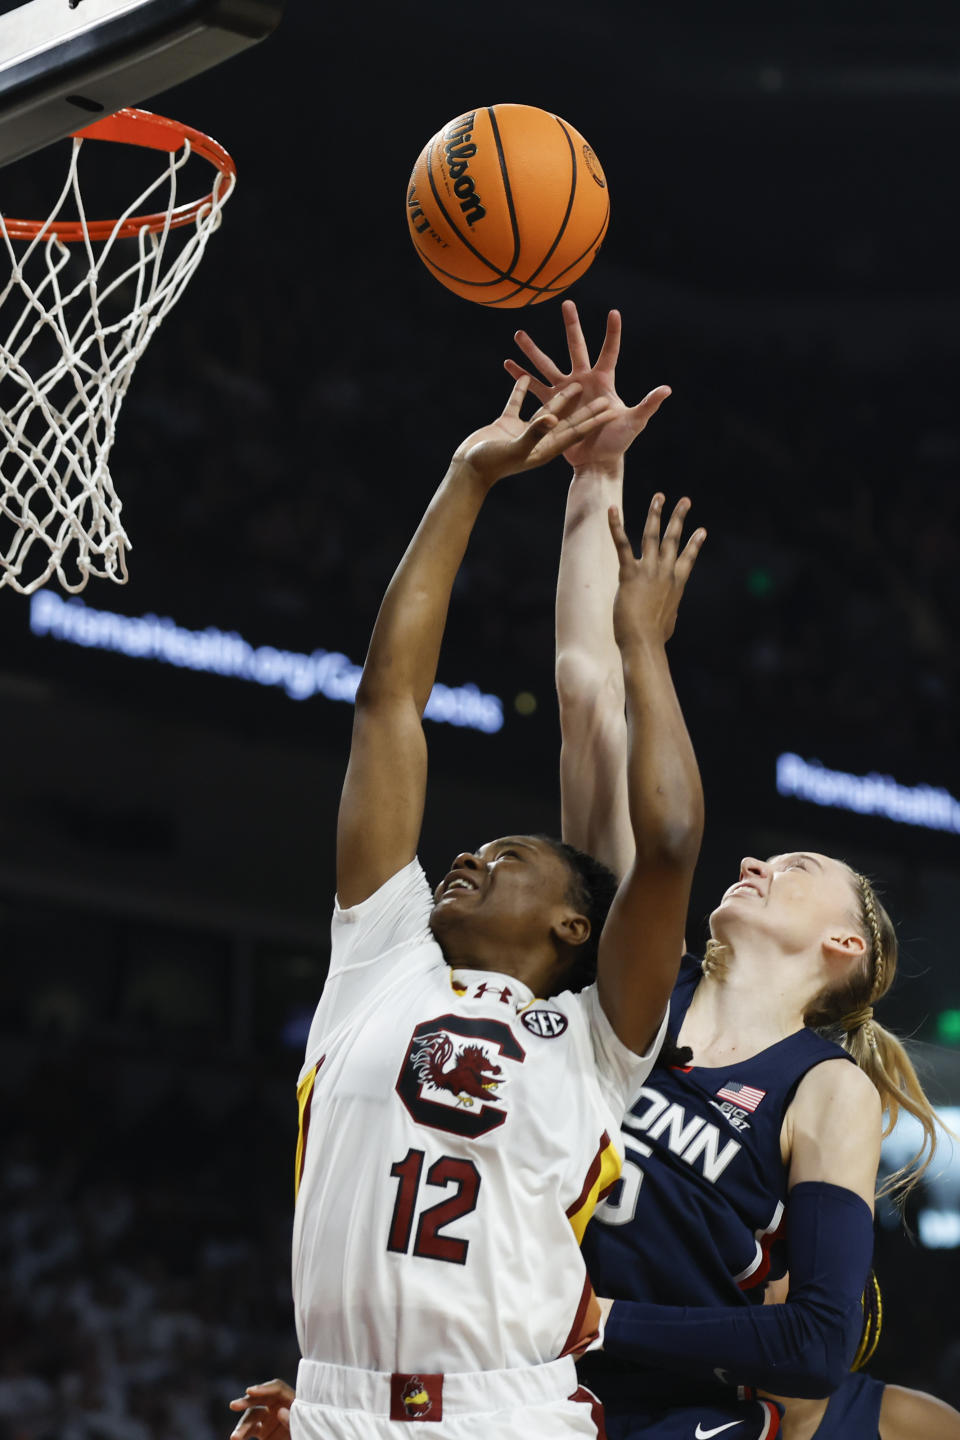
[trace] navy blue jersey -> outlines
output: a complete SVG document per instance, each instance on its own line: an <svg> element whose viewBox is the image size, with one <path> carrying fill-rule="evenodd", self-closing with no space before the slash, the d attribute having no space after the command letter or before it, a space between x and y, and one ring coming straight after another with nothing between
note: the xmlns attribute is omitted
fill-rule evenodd
<svg viewBox="0 0 960 1440"><path fill-rule="evenodd" d="M815 1440L879 1440L880 1412L885 1384L865 1374L851 1373L830 1398L827 1409L815 1433Z"/></svg>
<svg viewBox="0 0 960 1440"><path fill-rule="evenodd" d="M605 1410L606 1440L664 1440L705 1440L722 1435L722 1440L774 1440L781 1435L782 1406L768 1399L732 1399L719 1404L709 1400L692 1405L686 1404L638 1406L629 1412L615 1413ZM851 1431L851 1440L860 1440L859 1435Z"/></svg>
<svg viewBox="0 0 960 1440"><path fill-rule="evenodd" d="M584 1238L584 1253L597 1295L680 1306L739 1306L763 1303L764 1281L783 1273L785 1263L775 1244L782 1231L787 1197L787 1174L781 1158L780 1138L784 1114L803 1075L820 1062L849 1055L811 1029L802 1029L750 1058L718 1068L656 1066L624 1123L625 1166L620 1180L597 1210ZM691 1397L689 1379L595 1354L584 1359L585 1381L611 1409L641 1395L648 1400L678 1394L689 1400L709 1397L700 1385ZM677 1035L701 974L700 961L686 955L671 1002L670 1030ZM724 1372L718 1372L718 1388L725 1384Z"/></svg>

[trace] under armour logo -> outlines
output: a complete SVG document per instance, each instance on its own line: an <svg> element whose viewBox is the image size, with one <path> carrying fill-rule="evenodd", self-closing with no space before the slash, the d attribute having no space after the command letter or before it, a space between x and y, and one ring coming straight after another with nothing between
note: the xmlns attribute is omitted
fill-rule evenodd
<svg viewBox="0 0 960 1440"><path fill-rule="evenodd" d="M473 998L480 999L487 993L492 993L498 995L501 1003L509 1004L513 992L508 987L500 987L489 985L483 981L477 988L474 993Z"/></svg>

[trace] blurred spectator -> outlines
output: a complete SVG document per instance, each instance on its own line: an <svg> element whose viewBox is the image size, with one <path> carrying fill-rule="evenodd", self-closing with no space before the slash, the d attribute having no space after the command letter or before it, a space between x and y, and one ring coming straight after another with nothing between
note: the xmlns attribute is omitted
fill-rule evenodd
<svg viewBox="0 0 960 1440"><path fill-rule="evenodd" d="M130 1096L88 1090L89 1104L70 1104L68 1126L50 1109L43 1126L28 1099L18 1124L8 1127L0 1169L0 1271L6 1278L0 1302L0 1432L4 1440L215 1440L232 1428L226 1402L252 1379L273 1371L293 1374L297 1356L289 1294L290 1162L289 1108L278 1090L272 1107L265 1094L219 1120L206 1117L194 1091L203 1090L199 1075L184 1089L171 1072L162 1101L139 1113ZM256 1136L257 1175L249 1174L251 1137ZM69 1071L58 1068L57 1080L69 1084ZM24 1092L39 1080L39 1065Z"/></svg>

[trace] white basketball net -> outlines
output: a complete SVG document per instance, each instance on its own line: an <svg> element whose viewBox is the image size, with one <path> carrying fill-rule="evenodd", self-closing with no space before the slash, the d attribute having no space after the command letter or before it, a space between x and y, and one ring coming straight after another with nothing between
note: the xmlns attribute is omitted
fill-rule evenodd
<svg viewBox="0 0 960 1440"><path fill-rule="evenodd" d="M0 583L28 595L55 575L66 592L79 592L92 575L126 583L126 549L131 545L120 520L121 506L110 475L109 458L121 406L137 363L160 324L183 293L221 219L222 207L234 187L218 172L209 205L189 225L177 230L169 223L177 202L177 179L190 154L189 140L175 153L152 152L165 168L119 217L106 241L90 238L77 167L84 140L74 138L67 181L43 230L31 241L12 240L0 215L0 228L12 271L0 294ZM163 228L155 233L144 227L134 238L118 237L124 222L147 211L167 217ZM70 202L83 226L82 239L67 245L52 232Z"/></svg>

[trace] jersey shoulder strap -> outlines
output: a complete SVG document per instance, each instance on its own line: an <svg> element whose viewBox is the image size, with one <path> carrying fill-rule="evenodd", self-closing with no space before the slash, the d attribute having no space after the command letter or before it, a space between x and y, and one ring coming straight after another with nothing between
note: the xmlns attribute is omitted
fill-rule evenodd
<svg viewBox="0 0 960 1440"><path fill-rule="evenodd" d="M697 957L686 952L682 957L678 977L671 996L669 1027L670 1033L675 1037L679 1032L695 991L702 977L702 961Z"/></svg>

